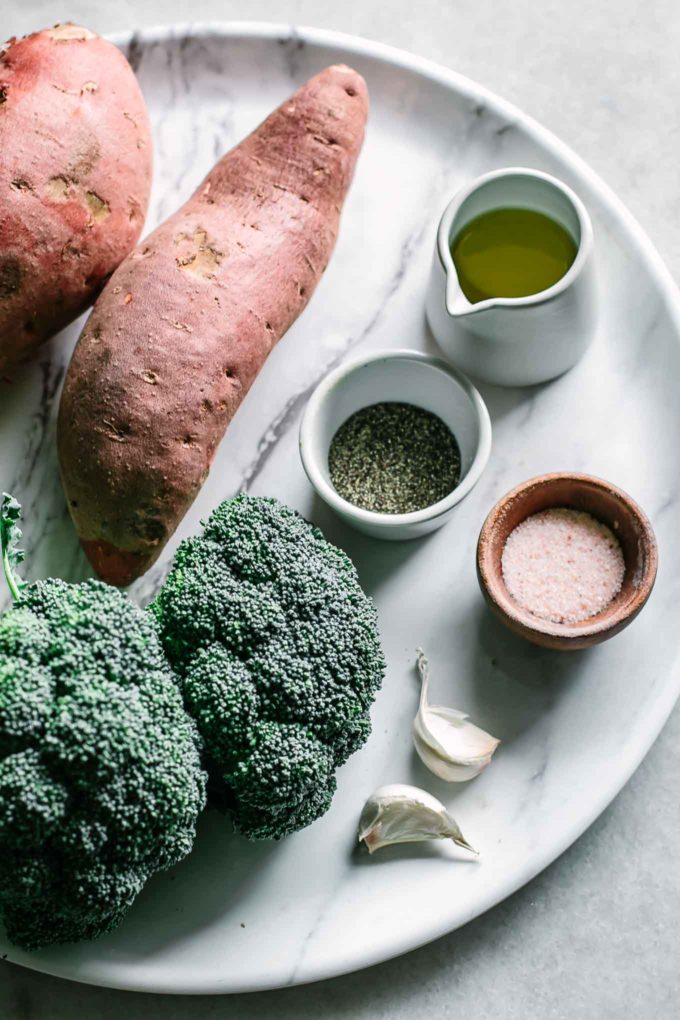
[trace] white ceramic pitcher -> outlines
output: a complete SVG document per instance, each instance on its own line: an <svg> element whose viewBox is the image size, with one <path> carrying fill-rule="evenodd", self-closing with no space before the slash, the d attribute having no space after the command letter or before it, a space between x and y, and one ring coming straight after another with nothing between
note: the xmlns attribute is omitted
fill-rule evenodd
<svg viewBox="0 0 680 1020"><path fill-rule="evenodd" d="M466 373L500 385L525 385L547 381L565 372L581 358L594 335L597 311L594 273L592 224L583 203L567 185L546 173L526 168L504 168L479 177L457 193L444 212L440 222L426 303L426 312L430 328L446 356ZM566 229L578 247L575 260L564 276L553 286L539 293L517 298L494 298L470 304L460 288L450 246L466 223L494 208L525 207L545 214Z"/></svg>

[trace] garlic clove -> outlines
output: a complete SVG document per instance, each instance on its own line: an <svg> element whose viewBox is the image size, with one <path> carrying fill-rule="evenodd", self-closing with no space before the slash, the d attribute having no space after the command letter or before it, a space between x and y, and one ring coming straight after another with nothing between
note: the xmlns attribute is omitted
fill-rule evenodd
<svg viewBox="0 0 680 1020"><path fill-rule="evenodd" d="M463 714L441 706L429 706L426 713L419 712L413 723L413 739L416 750L423 763L433 772L445 781L454 782L466 781L473 778L489 765L500 741L469 721Z"/></svg>
<svg viewBox="0 0 680 1020"><path fill-rule="evenodd" d="M418 649L417 665L422 683L419 709L413 724L413 737L415 749L423 762L434 774L448 782L462 782L473 778L488 766L500 741L472 723L466 714L455 709L429 704L428 698L429 684L429 664L422 650Z"/></svg>
<svg viewBox="0 0 680 1020"><path fill-rule="evenodd" d="M421 736L441 757L446 757L451 742L455 740L456 746L456 758L463 764L472 764L478 760L492 755L500 741L472 723L467 715L443 706L430 705L427 711L426 728L422 716L417 716L414 725Z"/></svg>
<svg viewBox="0 0 680 1020"><path fill-rule="evenodd" d="M414 736L414 745L419 757L428 770L445 782L455 783L468 781L479 775L490 763L490 758L473 765L458 765L443 759L433 752L427 745L422 743L417 736Z"/></svg>
<svg viewBox="0 0 680 1020"><path fill-rule="evenodd" d="M404 784L392 784L378 788L367 800L362 811L359 824L359 841L364 843L370 853L389 845L441 839L450 839L457 845L477 855L477 851L465 839L459 827L442 803L426 791Z"/></svg>

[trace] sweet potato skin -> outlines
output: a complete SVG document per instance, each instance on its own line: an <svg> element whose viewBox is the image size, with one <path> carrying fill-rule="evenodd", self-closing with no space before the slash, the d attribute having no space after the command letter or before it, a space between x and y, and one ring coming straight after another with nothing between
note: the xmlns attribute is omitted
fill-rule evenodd
<svg viewBox="0 0 680 1020"><path fill-rule="evenodd" d="M66 24L8 42L0 53L0 374L4 374L87 308L104 282L138 240L144 222L150 193L152 153L150 127L144 101L129 63L115 47L81 26Z"/></svg>
<svg viewBox="0 0 680 1020"><path fill-rule="evenodd" d="M102 292L76 348L64 385L58 424L59 460L69 507L87 555L101 578L120 586L130 583L153 563L200 490L221 437L272 348L304 308L326 266L335 244L341 210L363 139L369 99L363 78L347 67L335 65L309 81L215 166L186 205L156 230L125 260Z"/></svg>

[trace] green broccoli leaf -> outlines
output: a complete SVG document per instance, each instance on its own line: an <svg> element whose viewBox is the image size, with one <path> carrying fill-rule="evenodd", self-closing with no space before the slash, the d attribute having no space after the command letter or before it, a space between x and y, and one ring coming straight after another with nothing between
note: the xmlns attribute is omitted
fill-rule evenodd
<svg viewBox="0 0 680 1020"><path fill-rule="evenodd" d="M27 584L16 574L16 569L25 557L25 551L17 547L23 533L17 524L21 517L21 506L17 500L7 493L3 493L0 508L0 544L2 552L2 564L6 579L13 598L17 600L20 596L21 589Z"/></svg>

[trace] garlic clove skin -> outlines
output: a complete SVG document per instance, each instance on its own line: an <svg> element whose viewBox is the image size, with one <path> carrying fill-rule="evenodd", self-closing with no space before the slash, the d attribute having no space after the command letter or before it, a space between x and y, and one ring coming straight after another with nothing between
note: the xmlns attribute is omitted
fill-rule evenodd
<svg viewBox="0 0 680 1020"><path fill-rule="evenodd" d="M413 740L416 751L427 768L446 782L463 782L475 777L488 766L500 741L469 721L464 714L442 706L428 706L426 712L419 711L413 723Z"/></svg>
<svg viewBox="0 0 680 1020"><path fill-rule="evenodd" d="M427 768L446 782L461 782L471 780L488 766L500 741L472 723L465 713L444 706L432 705L428 702L429 680L429 664L422 650L417 649L417 666L421 679L421 694L419 708L413 724L413 740L416 751Z"/></svg>
<svg viewBox="0 0 680 1020"><path fill-rule="evenodd" d="M465 839L459 827L441 802L424 790L404 784L393 784L379 787L367 800L362 811L359 824L359 841L364 843L371 854L382 847L402 843L418 842L441 839L450 839L457 845L477 855L477 851Z"/></svg>

